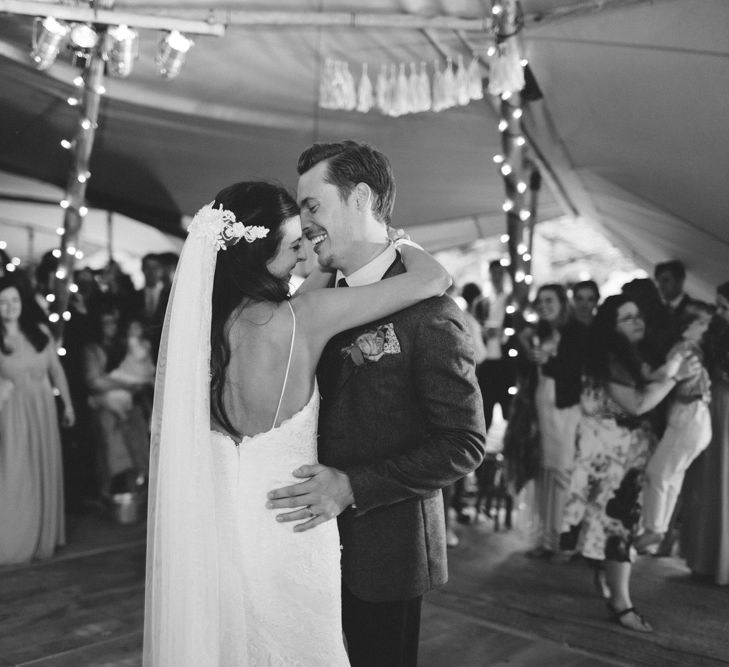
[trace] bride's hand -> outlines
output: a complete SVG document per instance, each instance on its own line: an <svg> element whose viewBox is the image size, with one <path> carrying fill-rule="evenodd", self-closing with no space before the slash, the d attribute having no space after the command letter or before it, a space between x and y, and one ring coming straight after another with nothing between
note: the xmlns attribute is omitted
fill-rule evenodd
<svg viewBox="0 0 729 667"><path fill-rule="evenodd" d="M444 294L452 283L452 278L442 265L429 254L417 245L412 242L403 240L398 247L404 265L408 273L422 274L422 278L423 282L431 282L434 287L439 294Z"/></svg>

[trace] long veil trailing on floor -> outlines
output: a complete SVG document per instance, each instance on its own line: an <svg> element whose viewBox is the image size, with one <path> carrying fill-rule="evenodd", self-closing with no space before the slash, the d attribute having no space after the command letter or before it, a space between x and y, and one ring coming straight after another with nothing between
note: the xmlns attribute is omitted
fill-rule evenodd
<svg viewBox="0 0 729 667"><path fill-rule="evenodd" d="M219 610L217 541L210 436L210 353L211 299L217 249L206 234L194 233L194 220L180 258L165 319L158 361L151 435L146 586L143 660L146 667L218 665L220 623Z"/></svg>

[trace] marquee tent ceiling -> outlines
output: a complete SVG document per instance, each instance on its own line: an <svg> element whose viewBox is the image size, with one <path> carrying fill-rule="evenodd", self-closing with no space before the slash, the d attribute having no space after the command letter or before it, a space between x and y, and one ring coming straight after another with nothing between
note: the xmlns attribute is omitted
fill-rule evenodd
<svg viewBox="0 0 729 667"><path fill-rule="evenodd" d="M229 25L223 37L198 36L179 78L165 82L156 72L154 58L159 32L141 31L139 59L127 80L107 79L87 194L90 203L169 230L180 230L180 216L192 214L227 183L248 178L274 178L294 188L296 156L311 142L351 137L375 144L391 156L398 184L395 223L435 250L501 232L504 226L502 179L490 158L501 150L497 116L488 100L438 113L429 112L396 118L317 108L318 76L325 57L344 58L358 73L360 64L431 62L445 54L470 56L467 44L483 46L491 42L485 33L395 28L259 26ZM522 0L526 21L522 34L524 47L544 98L529 104L523 119L534 155L539 157L546 183L540 196L539 220L569 214L595 221L645 266L675 256L688 263L691 290L708 298L718 282L729 279L729 188L724 187L729 159L729 134L722 120L729 105L729 4L724 0ZM72 136L78 112L66 104L77 71L62 57L46 72L35 71L28 58L33 17L0 14L0 169L63 187L69 155L59 147L60 138ZM374 0L366 3L337 0L279 0L218 3L207 0L117 0L114 11L232 20L248 11L356 12L479 19L489 14L489 0Z"/></svg>

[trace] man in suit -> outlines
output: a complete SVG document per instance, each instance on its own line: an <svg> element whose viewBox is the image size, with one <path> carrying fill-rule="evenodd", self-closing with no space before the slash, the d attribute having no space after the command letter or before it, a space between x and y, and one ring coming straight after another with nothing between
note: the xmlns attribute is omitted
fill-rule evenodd
<svg viewBox="0 0 729 667"><path fill-rule="evenodd" d="M376 322L335 336L322 354L317 374L322 398L319 425L319 466L304 466L294 473L308 481L270 493L270 508L289 508L308 504L307 497L331 507L331 511L296 526L296 530L308 530L337 515L342 545L343 623L352 666L416 666L422 593L447 581L444 515L441 489L475 469L484 457L485 435L482 402L475 375L474 354L463 317L455 303L445 296L431 299ZM298 194L304 232L313 244L320 265L335 271L331 287L357 286L388 278L405 271L400 258L388 239L395 189L389 161L382 153L364 144L348 141L332 144L315 144L300 156Z"/></svg>
<svg viewBox="0 0 729 667"><path fill-rule="evenodd" d="M654 271L654 278L660 293L665 303L671 311L672 319L678 322L684 313L687 306L694 300L684 292L684 284L686 276L686 271L682 262L678 260L670 260L656 265Z"/></svg>

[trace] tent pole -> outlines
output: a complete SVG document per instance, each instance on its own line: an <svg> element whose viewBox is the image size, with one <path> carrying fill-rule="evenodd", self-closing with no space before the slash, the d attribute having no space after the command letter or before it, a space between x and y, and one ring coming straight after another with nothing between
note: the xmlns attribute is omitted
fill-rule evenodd
<svg viewBox="0 0 729 667"><path fill-rule="evenodd" d="M109 262L113 261L113 213L110 209L107 212L107 250L108 254Z"/></svg>
<svg viewBox="0 0 729 667"><path fill-rule="evenodd" d="M97 125L104 73L104 62L101 51L104 40L102 35L98 45L91 53L83 75L83 94L81 102L81 117L73 146L72 161L67 183L66 196L62 204L65 211L60 248L61 252L55 278L55 295L54 308L49 317L58 339L62 338L63 324L71 315L66 309L70 298L69 287L72 277L79 233L87 210L85 203L86 188L90 177L89 166Z"/></svg>
<svg viewBox="0 0 729 667"><path fill-rule="evenodd" d="M499 129L501 131L502 157L499 168L503 178L506 197L503 206L506 216L506 223L508 239L507 243L509 259L508 269L513 287L512 300L520 309L524 306L528 298L531 277L528 273L524 257L528 253L528 248L524 241L524 224L531 215L525 204L525 194L527 190L525 179L524 148L526 141L522 131L521 120L523 112L521 94L517 91L507 91L498 96L498 106L500 118ZM497 44L507 39L513 39L521 28L516 0L492 0Z"/></svg>

